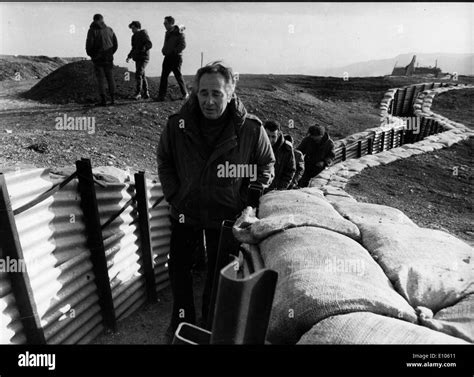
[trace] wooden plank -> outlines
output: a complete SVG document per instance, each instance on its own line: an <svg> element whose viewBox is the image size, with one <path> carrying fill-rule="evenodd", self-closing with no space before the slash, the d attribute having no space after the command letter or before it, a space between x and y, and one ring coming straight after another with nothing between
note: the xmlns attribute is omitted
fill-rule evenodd
<svg viewBox="0 0 474 377"><path fill-rule="evenodd" d="M143 262L146 288L148 300L150 302L157 302L157 294L155 284L155 279L153 261L153 256L151 244L151 237L149 217L148 198L145 175L143 171L135 174L135 185L138 216L138 221L140 232L140 246Z"/></svg>
<svg viewBox="0 0 474 377"><path fill-rule="evenodd" d="M80 161L76 161L76 165L78 176L78 188L81 198L81 207L83 211L87 234L88 246L91 252L91 260L93 267L99 300L103 318L103 323L106 328L116 331L117 327L115 311L109 277L101 227L96 194L90 159L83 159Z"/></svg>

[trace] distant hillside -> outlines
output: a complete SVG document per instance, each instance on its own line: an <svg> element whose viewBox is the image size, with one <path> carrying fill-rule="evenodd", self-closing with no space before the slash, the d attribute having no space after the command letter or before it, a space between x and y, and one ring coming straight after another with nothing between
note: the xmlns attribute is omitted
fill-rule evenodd
<svg viewBox="0 0 474 377"><path fill-rule="evenodd" d="M331 68L321 70L320 75L341 77L345 71L351 76L356 77L382 76L391 74L395 63L399 66L407 66L415 54L417 57L417 63L421 66L430 66L434 67L436 58L438 61L437 65L444 72L456 72L460 75L474 75L474 54L470 53L462 54L430 53L405 53L389 59L372 60L364 62L360 62L341 67Z"/></svg>
<svg viewBox="0 0 474 377"><path fill-rule="evenodd" d="M18 79L18 76L21 80L40 79L46 76L60 67L71 62L82 60L85 60L86 58L77 57L67 58L40 56L4 55L0 55L0 81Z"/></svg>

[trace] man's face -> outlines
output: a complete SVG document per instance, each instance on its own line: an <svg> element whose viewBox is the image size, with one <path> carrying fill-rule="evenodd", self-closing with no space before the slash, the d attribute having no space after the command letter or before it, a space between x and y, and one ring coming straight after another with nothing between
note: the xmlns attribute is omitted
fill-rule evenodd
<svg viewBox="0 0 474 377"><path fill-rule="evenodd" d="M279 132L278 130L272 131L265 129L268 136L270 140L272 147L277 141L279 136Z"/></svg>
<svg viewBox="0 0 474 377"><path fill-rule="evenodd" d="M200 78L199 85L199 89L197 95L200 108L205 118L210 119L217 119L223 114L228 104L231 100L232 94L228 89L227 85L223 76L217 73L210 74L205 74Z"/></svg>
<svg viewBox="0 0 474 377"><path fill-rule="evenodd" d="M166 20L164 20L163 24L166 30L168 31L174 26L171 23Z"/></svg>
<svg viewBox="0 0 474 377"><path fill-rule="evenodd" d="M133 34L136 34L138 32L138 28L134 26L132 26L131 29Z"/></svg>
<svg viewBox="0 0 474 377"><path fill-rule="evenodd" d="M316 142L318 143L322 140L323 136L324 135L313 136L315 135L310 135L311 139L312 139Z"/></svg>

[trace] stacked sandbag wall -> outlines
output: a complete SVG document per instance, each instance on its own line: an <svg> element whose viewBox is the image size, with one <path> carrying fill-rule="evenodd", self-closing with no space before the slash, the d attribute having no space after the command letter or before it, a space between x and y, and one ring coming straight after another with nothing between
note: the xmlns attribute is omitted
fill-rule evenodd
<svg viewBox="0 0 474 377"><path fill-rule="evenodd" d="M358 202L343 190L348 180L365 168L387 164L399 159L449 146L473 135L466 127L430 113L429 106L434 95L445 90L467 88L463 86L443 87L431 83L428 92L423 84L400 92L393 90L386 96L384 110L393 114L413 114L424 119L423 125L442 133L428 137L430 132L420 132L426 138L422 141L395 147L390 150L362 157L365 146L363 140L377 130L369 130L352 136L341 142L352 157L352 148L346 145L358 144L357 156L335 164L310 181L310 188L293 191L273 192L262 196L259 211L259 221L251 226L251 239L258 243L266 266L279 272L279 277L269 329L269 340L278 344L463 344L474 343L474 252L472 247L446 232L421 228L399 210L390 207Z"/></svg>

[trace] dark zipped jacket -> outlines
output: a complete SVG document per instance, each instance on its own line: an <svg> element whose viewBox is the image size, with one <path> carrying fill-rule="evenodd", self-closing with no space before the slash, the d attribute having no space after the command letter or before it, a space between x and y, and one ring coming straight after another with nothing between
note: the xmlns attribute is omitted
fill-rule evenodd
<svg viewBox="0 0 474 377"><path fill-rule="evenodd" d="M247 112L244 106L235 95L229 104L229 120L216 142L213 151L208 155L206 151L207 147L199 131L199 125L202 114L194 93L177 114L170 116L168 122L161 135L157 151L158 172L165 198L171 206L170 214L173 218L190 225L219 229L223 220L236 218L245 207L248 193L248 185L252 183L249 177L219 177L218 170L227 164L254 164L256 171L256 180L263 188L267 188L273 179L275 159L269 139L259 119Z"/></svg>
<svg viewBox="0 0 474 377"><path fill-rule="evenodd" d="M275 168L275 177L269 189L274 189L283 190L288 188L292 180L296 170L295 159L294 155L293 148L290 142L286 141L281 133L280 133L279 137L276 142L273 146L273 151L276 159Z"/></svg>
<svg viewBox="0 0 474 377"><path fill-rule="evenodd" d="M86 44L86 54L91 57L92 61L96 64L112 63L114 54L118 48L118 44L116 36L111 27L107 27L103 21L101 22L92 22L87 35Z"/></svg>
<svg viewBox="0 0 474 377"><path fill-rule="evenodd" d="M152 43L146 30L143 29L132 35L131 40L132 49L131 50L127 57L132 59L135 61L141 61L148 62L150 55L149 51L152 47Z"/></svg>
<svg viewBox="0 0 474 377"><path fill-rule="evenodd" d="M304 138L300 144L297 149L301 151L305 157L305 169L309 171L314 168L316 170L315 164L319 162L324 162L325 167L331 165L335 157L335 150L334 143L326 131L322 139L319 143L316 142L308 136Z"/></svg>
<svg viewBox="0 0 474 377"><path fill-rule="evenodd" d="M181 28L175 25L170 31L166 31L165 35L164 44L162 50L162 54L165 56L178 55L182 53L186 46L184 30L184 27Z"/></svg>

